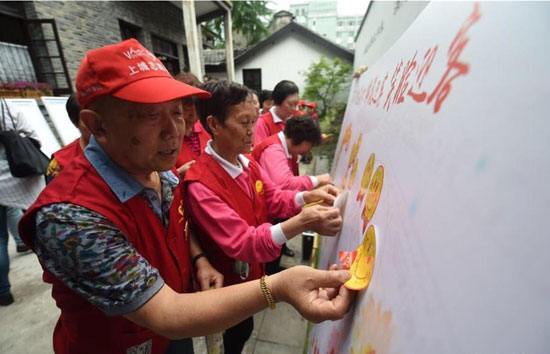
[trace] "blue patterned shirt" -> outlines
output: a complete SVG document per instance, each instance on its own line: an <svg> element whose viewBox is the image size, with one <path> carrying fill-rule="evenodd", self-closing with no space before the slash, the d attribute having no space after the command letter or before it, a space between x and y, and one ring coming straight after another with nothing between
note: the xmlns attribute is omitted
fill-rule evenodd
<svg viewBox="0 0 550 354"><path fill-rule="evenodd" d="M137 310L158 292L164 283L157 270L129 243L128 238L105 217L84 207L70 203L58 203L43 207L36 214L37 235L35 241L36 252L42 264L65 284L109 316L123 315ZM127 173L110 158L93 137L83 153L120 201L124 203L137 195L141 196L166 226L169 222L169 210L173 197L173 192L180 180L170 171L159 173L162 187L162 200L159 200L157 192L150 188L145 187Z"/></svg>

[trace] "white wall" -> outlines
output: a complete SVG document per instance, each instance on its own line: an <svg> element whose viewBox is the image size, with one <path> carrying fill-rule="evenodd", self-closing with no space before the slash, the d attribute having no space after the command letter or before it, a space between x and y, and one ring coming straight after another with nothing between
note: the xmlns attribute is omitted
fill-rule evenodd
<svg viewBox="0 0 550 354"><path fill-rule="evenodd" d="M314 43L298 34L288 36L274 43L271 48L266 48L254 57L239 65L236 64L235 81L243 84L243 69L256 69L260 68L262 71L262 89L272 90L279 81L284 80L289 80L294 81L299 88L301 95L304 91L305 85L305 77L303 73L307 70L312 63L319 61L322 55L331 60L335 58L334 54L330 54L324 46Z"/></svg>
<svg viewBox="0 0 550 354"><path fill-rule="evenodd" d="M362 66L370 67L374 63L400 38L403 33L423 10L429 2L415 1L404 1L400 2L388 1L372 1L368 12L368 16L365 21L357 38L355 49L354 70Z"/></svg>

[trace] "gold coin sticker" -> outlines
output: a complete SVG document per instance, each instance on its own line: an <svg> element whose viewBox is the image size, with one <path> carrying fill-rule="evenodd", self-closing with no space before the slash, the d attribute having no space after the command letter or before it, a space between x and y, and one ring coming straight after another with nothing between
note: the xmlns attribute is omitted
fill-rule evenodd
<svg viewBox="0 0 550 354"><path fill-rule="evenodd" d="M366 202L361 215L361 219L363 220L363 226L362 230L364 231L368 223L372 218L376 210L380 197L382 189L384 176L384 170L383 166L379 166L376 170L372 179L370 183L366 199Z"/></svg>
<svg viewBox="0 0 550 354"><path fill-rule="evenodd" d="M357 195L356 200L360 202L361 203L364 197L370 182L373 172L374 169L375 155L376 154L372 153L369 158L365 167L362 178L360 188Z"/></svg>
<svg viewBox="0 0 550 354"><path fill-rule="evenodd" d="M354 144L351 151L350 158L348 162L348 168L352 166L353 163L357 157L360 147L362 140L362 134L360 134L357 140Z"/></svg>
<svg viewBox="0 0 550 354"><path fill-rule="evenodd" d="M376 254L376 234L374 226L371 225L365 234L362 244L357 249L357 254L350 268L351 278L343 285L347 288L353 290L360 290L366 288L370 283L373 273Z"/></svg>
<svg viewBox="0 0 550 354"><path fill-rule="evenodd" d="M352 174L349 181L348 187L350 190L353 185L356 172L357 168L357 155L358 155L362 139L362 134L360 134L356 141L353 145L347 165L346 172L342 181L341 188L342 190L346 187L348 174L350 171L350 167L352 170Z"/></svg>
<svg viewBox="0 0 550 354"><path fill-rule="evenodd" d="M351 190L355 181L355 179L358 167L358 159L356 159L353 165L350 178L348 185L348 189L350 189Z"/></svg>

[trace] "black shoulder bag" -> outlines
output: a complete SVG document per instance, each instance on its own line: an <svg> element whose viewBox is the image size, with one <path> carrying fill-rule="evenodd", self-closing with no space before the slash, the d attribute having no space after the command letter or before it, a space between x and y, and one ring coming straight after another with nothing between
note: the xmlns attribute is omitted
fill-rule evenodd
<svg viewBox="0 0 550 354"><path fill-rule="evenodd" d="M15 177L26 177L36 175L44 175L49 164L49 160L45 154L41 151L39 142L32 138L26 133L15 130L16 125L5 101L2 98L0 107L2 118L2 131L0 131L0 141L5 148L11 174ZM5 122L5 109L12 122L13 130L7 130Z"/></svg>

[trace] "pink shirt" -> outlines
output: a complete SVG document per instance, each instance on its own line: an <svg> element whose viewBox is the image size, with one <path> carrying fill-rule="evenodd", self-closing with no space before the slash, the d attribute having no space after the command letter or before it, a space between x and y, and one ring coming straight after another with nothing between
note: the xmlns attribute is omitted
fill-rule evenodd
<svg viewBox="0 0 550 354"><path fill-rule="evenodd" d="M298 191L306 191L311 190L318 185L317 178L305 175L301 176L294 176L292 169L291 155L288 150L284 133L281 132L277 134L281 143L282 144L273 144L266 147L262 153L258 162L269 177L279 188Z"/></svg>
<svg viewBox="0 0 550 354"><path fill-rule="evenodd" d="M269 223L265 223L258 226L251 226L210 189L199 182L189 183L187 197L193 222L210 236L229 257L250 263L271 261L279 256L282 244L287 240L279 224L273 225ZM264 185L264 194L268 210L269 219L291 217L300 212L300 208L305 204L302 193L297 193L293 191L281 190L262 172L262 178ZM211 140L204 151L210 154L231 176L242 189L244 193L252 194L249 183L247 166L249 161L244 155L239 155L240 169L224 160L210 148Z"/></svg>
<svg viewBox="0 0 550 354"><path fill-rule="evenodd" d="M263 118L260 117L256 122L255 126L254 137L254 143L253 141L254 146L260 144L263 140L271 135L268 125ZM274 107L271 107L270 111L273 117L274 123L281 128L281 131L284 131L285 125L284 121L279 117L275 113Z"/></svg>

